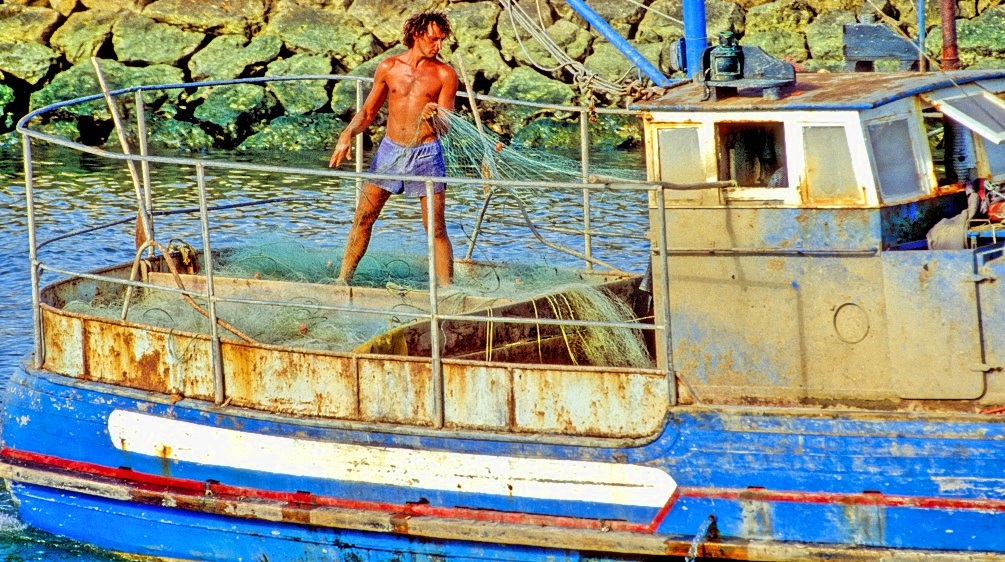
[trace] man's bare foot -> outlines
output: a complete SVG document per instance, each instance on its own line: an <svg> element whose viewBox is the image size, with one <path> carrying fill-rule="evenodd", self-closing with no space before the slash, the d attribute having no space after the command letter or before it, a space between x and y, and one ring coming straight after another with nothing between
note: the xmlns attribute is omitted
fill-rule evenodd
<svg viewBox="0 0 1005 562"><path fill-rule="evenodd" d="M349 286L348 282L344 279L340 277L337 277L332 283L332 285L339 287L347 287Z"/></svg>

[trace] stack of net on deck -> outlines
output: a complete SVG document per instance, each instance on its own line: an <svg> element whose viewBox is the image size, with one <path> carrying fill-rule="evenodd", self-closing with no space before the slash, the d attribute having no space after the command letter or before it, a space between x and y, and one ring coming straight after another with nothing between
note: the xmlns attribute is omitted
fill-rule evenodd
<svg viewBox="0 0 1005 562"><path fill-rule="evenodd" d="M454 285L440 293L441 312L451 313L466 294L488 299L484 306L492 307L493 300L515 302L545 296L553 311L548 316L570 320L624 323L637 320L627 304L585 283L582 275L572 269L530 264L494 264L490 267L465 267L458 262ZM427 312L402 303L389 308L401 314L389 316L366 311L352 312L326 309L310 298L302 298L281 306L219 302L216 315L258 342L345 352L396 326L417 320L411 313ZM580 182L583 175L578 160L507 146L490 133L480 131L457 114L447 116L449 131L442 136L449 176L502 180ZM266 235L221 253L214 264L214 276L288 281L324 285L331 284L338 275L342 257L342 248L309 248L300 240L276 235ZM647 367L652 363L638 330L598 326L578 326L561 328L573 363L613 366ZM352 285L386 289L391 303L403 290L428 290L428 256L419 253L405 254L389 253L373 243L356 270ZM127 321L188 332L209 333L209 321L177 295L166 291L146 291L130 299ZM67 309L108 317L118 317L123 305L119 302L69 303ZM620 176L640 180L638 171L621 170ZM603 170L604 175L617 177L619 171Z"/></svg>

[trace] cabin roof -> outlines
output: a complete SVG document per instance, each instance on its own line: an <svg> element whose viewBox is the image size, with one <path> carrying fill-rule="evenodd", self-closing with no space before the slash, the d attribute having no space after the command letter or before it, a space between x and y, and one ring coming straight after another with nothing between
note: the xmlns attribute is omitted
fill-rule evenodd
<svg viewBox="0 0 1005 562"><path fill-rule="evenodd" d="M875 73L870 72L848 73L802 73L797 75L795 85L784 87L779 100L764 99L760 90L740 89L737 95L716 101L701 101L706 95L702 84L687 82L670 90L660 98L638 102L632 105L633 109L656 111L695 111L699 112L718 111L859 110L871 109L907 97L940 89L987 79L1005 78L1005 69L923 73L915 72Z"/></svg>

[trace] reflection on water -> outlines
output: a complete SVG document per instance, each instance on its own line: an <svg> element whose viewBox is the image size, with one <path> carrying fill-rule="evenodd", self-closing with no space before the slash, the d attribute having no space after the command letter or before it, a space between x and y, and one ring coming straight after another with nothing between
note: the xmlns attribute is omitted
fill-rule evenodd
<svg viewBox="0 0 1005 562"><path fill-rule="evenodd" d="M136 193L125 163L60 149L35 147L34 171L36 221L39 241L55 239L41 248L40 261L73 270L86 270L133 260ZM228 247L267 233L301 240L306 247L340 249L351 224L355 184L325 177L254 172L207 167L205 175L213 230L209 242L213 248ZM584 193L525 189L492 196L473 257L480 260L505 260L540 265L583 267L583 261L543 246L525 225L526 216L537 228L569 229L581 227ZM5 384L8 376L32 347L27 224L21 153L5 153L0 161L0 330L0 384ZM591 224L596 258L633 272L643 271L648 257L646 197L642 192L591 192ZM149 171L154 195L155 235L158 240L182 239L199 248L204 246L197 213L186 212L200 207L195 168L154 164ZM0 495L0 558L7 560L111 560L107 555L26 529L16 519L9 495ZM417 200L394 197L373 229L372 248L425 255L426 241ZM465 255L476 219L487 196L481 184L449 189L447 218L456 257ZM313 153L253 155L212 154L199 156L209 161L232 157L263 165L285 165L321 169L327 165L328 153ZM610 152L591 155L591 163L606 168L643 169L642 155L637 153ZM540 233L552 244L584 252L582 236L545 230ZM75 238L57 239L69 233L95 229ZM50 282L57 277L48 272L42 279Z"/></svg>

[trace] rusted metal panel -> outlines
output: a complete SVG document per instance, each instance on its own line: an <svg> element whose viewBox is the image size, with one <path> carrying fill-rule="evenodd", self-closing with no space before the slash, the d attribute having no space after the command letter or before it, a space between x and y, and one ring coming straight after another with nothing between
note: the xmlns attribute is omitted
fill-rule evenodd
<svg viewBox="0 0 1005 562"><path fill-rule="evenodd" d="M83 323L81 319L61 314L48 306L42 305L42 319L44 354L44 368L53 372L72 377L83 377L85 370L83 344Z"/></svg>
<svg viewBox="0 0 1005 562"><path fill-rule="evenodd" d="M985 392L985 374L977 366L983 363L976 296L977 289L972 267L973 256L967 252L916 251L912 252L888 252L883 255L886 307L889 326L889 354L894 388L899 396L906 398L974 399Z"/></svg>
<svg viewBox="0 0 1005 562"><path fill-rule="evenodd" d="M445 400L444 404L445 424L450 427L493 429L504 429L511 427L513 410L513 386L511 369L504 367L466 363L458 364L443 362Z"/></svg>
<svg viewBox="0 0 1005 562"><path fill-rule="evenodd" d="M271 347L254 346L228 341L222 344L226 393L232 404L282 413L323 416L344 419L355 419L359 414L356 401L357 384L352 357Z"/></svg>
<svg viewBox="0 0 1005 562"><path fill-rule="evenodd" d="M405 360L400 357L376 356L378 357L359 357L357 365L359 380L359 409L362 418L369 421L378 421L429 426L433 424L434 400L431 365L426 360Z"/></svg>
<svg viewBox="0 0 1005 562"><path fill-rule="evenodd" d="M212 373L208 340L194 335L136 327L128 324L89 318L84 323L85 372L82 378L156 392L180 394L187 397L212 400L214 395Z"/></svg>
<svg viewBox="0 0 1005 562"><path fill-rule="evenodd" d="M514 399L516 427L520 431L538 431L574 435L632 437L641 437L654 434L662 425L669 401L667 379L660 374L604 370L531 368L514 367Z"/></svg>

